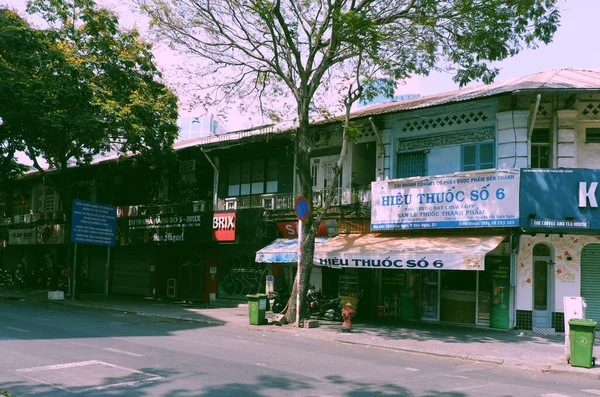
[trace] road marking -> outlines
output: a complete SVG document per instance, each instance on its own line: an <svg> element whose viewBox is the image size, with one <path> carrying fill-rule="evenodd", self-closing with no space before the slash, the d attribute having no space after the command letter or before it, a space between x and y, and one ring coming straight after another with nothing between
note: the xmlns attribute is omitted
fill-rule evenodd
<svg viewBox="0 0 600 397"><path fill-rule="evenodd" d="M561 394L555 393L547 393L549 394L544 394L540 397L571 397L568 395Z"/></svg>
<svg viewBox="0 0 600 397"><path fill-rule="evenodd" d="M409 371L411 371L415 372L419 371L419 369L410 367L406 367L405 369Z"/></svg>
<svg viewBox="0 0 600 397"><path fill-rule="evenodd" d="M10 329L11 330L20 332L25 333L29 332L30 331L14 327L6 326L5 327L6 329Z"/></svg>
<svg viewBox="0 0 600 397"><path fill-rule="evenodd" d="M47 318L37 317L38 320L43 321L51 321L51 319Z"/></svg>
<svg viewBox="0 0 600 397"><path fill-rule="evenodd" d="M77 362L70 363L53 365L37 367L24 368L15 370L14 372L19 373L24 373L40 371L44 371L61 369L68 368L78 367L96 364L100 364L101 362L94 360L89 361Z"/></svg>
<svg viewBox="0 0 600 397"><path fill-rule="evenodd" d="M74 392L67 387L48 382L42 379L37 378L30 374L33 372L56 370L61 369L87 366L94 365L102 365L131 372L148 376L146 379L131 381L120 382L106 385L94 386L76 390L75 393L80 393L99 390L103 390L116 387L136 387L157 380L162 379L162 376L140 371L133 369L108 363L96 360L89 360L91 361L76 362L38 367L24 368L12 371L15 373L29 374L27 375L22 375L39 382L50 385L56 388L70 392Z"/></svg>
<svg viewBox="0 0 600 397"><path fill-rule="evenodd" d="M583 392L596 395L600 395L600 390L596 389L586 389L584 390L580 390Z"/></svg>
<svg viewBox="0 0 600 397"><path fill-rule="evenodd" d="M139 354L118 349L110 348L104 348L103 350L122 354L131 356L140 357L144 357L144 355Z"/></svg>
<svg viewBox="0 0 600 397"><path fill-rule="evenodd" d="M445 376L450 377L464 379L468 379L468 377L467 376L457 375L447 375Z"/></svg>

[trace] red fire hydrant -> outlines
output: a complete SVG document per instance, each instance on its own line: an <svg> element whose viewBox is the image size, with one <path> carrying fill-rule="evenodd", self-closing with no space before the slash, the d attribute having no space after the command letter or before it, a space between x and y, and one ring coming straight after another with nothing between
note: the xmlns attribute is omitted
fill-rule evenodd
<svg viewBox="0 0 600 397"><path fill-rule="evenodd" d="M354 308L351 303L347 302L341 312L343 320L342 329L343 332L351 332L352 328L352 318L355 314L355 312Z"/></svg>

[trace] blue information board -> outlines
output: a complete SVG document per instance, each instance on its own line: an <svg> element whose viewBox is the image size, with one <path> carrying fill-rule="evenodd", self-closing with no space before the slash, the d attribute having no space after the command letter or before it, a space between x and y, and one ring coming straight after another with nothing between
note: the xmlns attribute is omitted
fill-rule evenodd
<svg viewBox="0 0 600 397"><path fill-rule="evenodd" d="M73 242L97 245L115 246L116 224L116 207L113 206L78 200L74 200L73 205L71 233L71 241Z"/></svg>

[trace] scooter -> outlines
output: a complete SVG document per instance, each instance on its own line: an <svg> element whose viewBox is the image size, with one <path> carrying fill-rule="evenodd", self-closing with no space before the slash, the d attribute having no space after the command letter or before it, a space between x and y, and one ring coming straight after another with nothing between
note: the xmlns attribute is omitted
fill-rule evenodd
<svg viewBox="0 0 600 397"><path fill-rule="evenodd" d="M329 320L342 321L341 310L342 308L340 296L335 298L329 298L327 301L320 305L319 312L319 318L324 318Z"/></svg>
<svg viewBox="0 0 600 397"><path fill-rule="evenodd" d="M270 301L270 306L273 313L281 313L285 308L289 300L289 295L284 295L278 291L274 291L268 294L268 298Z"/></svg>

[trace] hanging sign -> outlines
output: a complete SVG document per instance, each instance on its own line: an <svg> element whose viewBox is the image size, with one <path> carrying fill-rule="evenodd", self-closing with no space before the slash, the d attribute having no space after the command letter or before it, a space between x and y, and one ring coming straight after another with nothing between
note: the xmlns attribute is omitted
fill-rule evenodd
<svg viewBox="0 0 600 397"><path fill-rule="evenodd" d="M518 226L519 218L519 173L515 171L465 173L439 177L410 178L384 181L372 182L372 197L371 230L429 229L487 227L511 227Z"/></svg>
<svg viewBox="0 0 600 397"><path fill-rule="evenodd" d="M213 223L212 227L213 231L213 241L236 241L236 212L228 212L226 213L215 213L213 217Z"/></svg>

